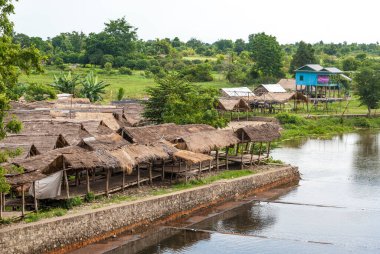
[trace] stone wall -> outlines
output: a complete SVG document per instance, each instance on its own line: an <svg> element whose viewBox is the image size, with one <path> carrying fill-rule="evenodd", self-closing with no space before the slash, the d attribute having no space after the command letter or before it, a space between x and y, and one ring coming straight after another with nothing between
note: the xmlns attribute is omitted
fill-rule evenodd
<svg viewBox="0 0 380 254"><path fill-rule="evenodd" d="M92 210L62 217L45 220L33 223L14 226L0 230L0 253L41 253L53 251L57 253L82 246L144 224L148 224L160 219L177 216L228 199L244 195L299 179L299 172L295 167L285 166L280 168L253 175L231 180L219 181L209 185L164 195Z"/></svg>

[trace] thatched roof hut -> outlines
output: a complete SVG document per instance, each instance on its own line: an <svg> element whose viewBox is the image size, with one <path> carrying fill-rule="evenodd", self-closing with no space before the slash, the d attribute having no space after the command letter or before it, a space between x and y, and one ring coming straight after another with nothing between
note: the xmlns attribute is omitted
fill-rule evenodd
<svg viewBox="0 0 380 254"><path fill-rule="evenodd" d="M199 153L195 153L191 151L185 150L178 150L178 151L174 153L173 157L176 159L178 158L184 160L190 164L194 164L213 160L213 157L205 154Z"/></svg>
<svg viewBox="0 0 380 254"><path fill-rule="evenodd" d="M119 129L121 127L120 126L115 117L113 113L108 113L88 112L75 112L75 116L74 118L78 120L96 120L103 121L103 123L111 129L115 131Z"/></svg>
<svg viewBox="0 0 380 254"><path fill-rule="evenodd" d="M115 133L111 133L113 134L94 137L92 137L84 138L79 145L79 146L91 151L95 151L102 150L110 151L119 149L124 146L129 144L129 142L124 139L119 135Z"/></svg>
<svg viewBox="0 0 380 254"><path fill-rule="evenodd" d="M280 126L278 124L268 123L263 123L265 124L257 125L251 125L240 128L236 130L236 134L242 142L270 142L277 139L281 136L280 130Z"/></svg>
<svg viewBox="0 0 380 254"><path fill-rule="evenodd" d="M307 97L300 93L296 93L296 92L291 93L285 92L287 93L268 93L261 95L263 96L255 97L253 101L255 102L273 104L282 104L287 102L291 100L303 101L306 102L308 101Z"/></svg>
<svg viewBox="0 0 380 254"><path fill-rule="evenodd" d="M236 110L243 111L250 110L250 107L248 103L243 99L237 98L239 99L223 98L219 98L218 101L218 108L219 110L228 111L238 111Z"/></svg>
<svg viewBox="0 0 380 254"><path fill-rule="evenodd" d="M177 144L176 147L183 150L187 150L198 153L204 153L219 149L224 147L228 147L239 143L240 141L236 136L232 130L211 130L207 131L189 134L190 135L183 136L176 141Z"/></svg>
<svg viewBox="0 0 380 254"><path fill-rule="evenodd" d="M166 140L171 141L188 134L194 133L216 129L208 125L202 124L174 125L176 124L162 124L160 125L153 125L141 127L125 127L121 128L118 132L120 134L127 140L132 143L145 144L152 144L157 142L161 140Z"/></svg>

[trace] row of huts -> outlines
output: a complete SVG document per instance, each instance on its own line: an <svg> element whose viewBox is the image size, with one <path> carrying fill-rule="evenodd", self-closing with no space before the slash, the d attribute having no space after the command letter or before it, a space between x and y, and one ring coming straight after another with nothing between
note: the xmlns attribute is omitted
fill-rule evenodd
<svg viewBox="0 0 380 254"><path fill-rule="evenodd" d="M19 118L23 124L22 133L10 135L0 142L0 150L9 151L19 148L18 153L1 166L6 170L6 180L12 187L12 192L6 196L1 194L1 207L3 212L4 206L21 207L22 215L28 207L38 209L38 199L65 199L75 196L82 196L88 193L107 194L134 185L138 186L144 182L152 183L154 179L159 179L183 177L187 179L204 171L217 170L223 167L228 169L232 165L250 165L269 155L269 149L265 152L262 144L270 142L280 137L280 127L273 123L265 123L240 127L236 129L220 130L204 124L182 125L168 124L133 127L128 116L128 112L123 105L109 106L94 105L75 100L70 102L47 102L32 104L13 103L13 110L9 113Z"/></svg>

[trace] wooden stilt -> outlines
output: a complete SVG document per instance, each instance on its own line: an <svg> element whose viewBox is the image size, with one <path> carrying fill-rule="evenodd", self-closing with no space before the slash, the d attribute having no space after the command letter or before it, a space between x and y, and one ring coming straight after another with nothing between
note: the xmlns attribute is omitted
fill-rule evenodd
<svg viewBox="0 0 380 254"><path fill-rule="evenodd" d="M138 164L137 167L137 186L140 187L140 168Z"/></svg>
<svg viewBox="0 0 380 254"><path fill-rule="evenodd" d="M110 175L110 171L108 168L106 171L106 190L105 190L107 198L109 195L109 183Z"/></svg>
<svg viewBox="0 0 380 254"><path fill-rule="evenodd" d="M199 176L201 174L202 166L202 162L199 162Z"/></svg>
<svg viewBox="0 0 380 254"><path fill-rule="evenodd" d="M0 219L2 219L3 215L3 200L2 196L3 196L2 192L0 192Z"/></svg>
<svg viewBox="0 0 380 254"><path fill-rule="evenodd" d="M153 166L153 162L151 162L149 166L149 182L151 186L153 184L152 171Z"/></svg>
<svg viewBox="0 0 380 254"><path fill-rule="evenodd" d="M211 172L212 165L212 161L210 159L209 164L209 172Z"/></svg>
<svg viewBox="0 0 380 254"><path fill-rule="evenodd" d="M267 149L267 154L266 158L270 158L269 157L270 152L271 142L268 142Z"/></svg>
<svg viewBox="0 0 380 254"><path fill-rule="evenodd" d="M91 192L90 187L90 182L89 169L87 169L86 172L86 180L87 194Z"/></svg>
<svg viewBox="0 0 380 254"><path fill-rule="evenodd" d="M219 150L216 150L216 169L218 172L219 168Z"/></svg>
<svg viewBox="0 0 380 254"><path fill-rule="evenodd" d="M251 152L250 165L252 166L253 165L253 161L254 149L254 143L252 143L252 145L250 149L251 149L250 152Z"/></svg>
<svg viewBox="0 0 380 254"><path fill-rule="evenodd" d="M64 180L65 184L66 196L67 198L71 197L69 195L69 186L67 172L65 169L65 168L64 166L63 171Z"/></svg>
<svg viewBox="0 0 380 254"><path fill-rule="evenodd" d="M241 151L241 169L245 168L244 167L243 158L244 153L245 152Z"/></svg>
<svg viewBox="0 0 380 254"><path fill-rule="evenodd" d="M25 215L25 194L24 185L21 186L22 190L22 217L26 216Z"/></svg>
<svg viewBox="0 0 380 254"><path fill-rule="evenodd" d="M258 163L260 163L260 161L262 150L262 142L260 142L259 152L258 159Z"/></svg>
<svg viewBox="0 0 380 254"><path fill-rule="evenodd" d="M164 171L165 167L165 162L166 161L162 160L162 181L164 181L165 177L165 169Z"/></svg>
<svg viewBox="0 0 380 254"><path fill-rule="evenodd" d="M38 201L36 195L36 185L34 180L33 185L33 191L34 201L35 211L38 212Z"/></svg>
<svg viewBox="0 0 380 254"><path fill-rule="evenodd" d="M229 147L226 147L226 169L228 170L229 169L228 160Z"/></svg>
<svg viewBox="0 0 380 254"><path fill-rule="evenodd" d="M122 188L123 192L125 188L125 185L126 171L124 170L122 170Z"/></svg>

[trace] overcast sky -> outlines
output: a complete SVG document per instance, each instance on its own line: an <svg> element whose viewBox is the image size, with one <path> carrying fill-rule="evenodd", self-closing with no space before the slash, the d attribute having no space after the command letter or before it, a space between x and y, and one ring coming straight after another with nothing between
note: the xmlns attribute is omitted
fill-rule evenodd
<svg viewBox="0 0 380 254"><path fill-rule="evenodd" d="M138 36L143 39L172 38L176 36L185 41L193 37L210 43L222 38L236 39L241 38L247 40L249 34L263 32L276 36L280 43L287 43L303 40L309 42L317 42L321 40L325 42L364 42L368 43L380 41L380 0L374 0L273 0L126 0L20 0L16 5L16 13L12 18L15 24L15 32L24 33L31 36L52 37L62 32L81 31L85 33L101 31L104 27L104 22L124 16L130 24L138 28Z"/></svg>

